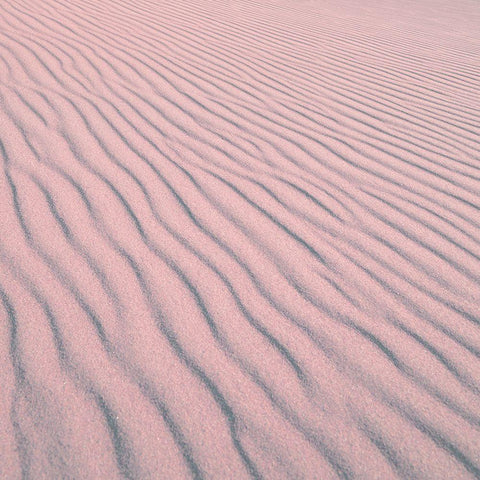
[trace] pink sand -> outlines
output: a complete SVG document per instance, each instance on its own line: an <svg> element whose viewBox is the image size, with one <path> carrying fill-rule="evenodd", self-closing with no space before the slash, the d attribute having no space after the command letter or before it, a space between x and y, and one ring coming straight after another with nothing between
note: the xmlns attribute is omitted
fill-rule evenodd
<svg viewBox="0 0 480 480"><path fill-rule="evenodd" d="M0 479L366 479L480 479L480 3L475 0L230 0L0 0Z"/></svg>

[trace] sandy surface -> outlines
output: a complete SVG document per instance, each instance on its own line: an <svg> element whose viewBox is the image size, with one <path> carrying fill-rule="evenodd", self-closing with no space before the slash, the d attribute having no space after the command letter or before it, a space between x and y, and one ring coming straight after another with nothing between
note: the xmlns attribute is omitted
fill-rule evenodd
<svg viewBox="0 0 480 480"><path fill-rule="evenodd" d="M0 479L318 479L480 479L480 3L475 0L309 0L171 0L0 0Z"/></svg>

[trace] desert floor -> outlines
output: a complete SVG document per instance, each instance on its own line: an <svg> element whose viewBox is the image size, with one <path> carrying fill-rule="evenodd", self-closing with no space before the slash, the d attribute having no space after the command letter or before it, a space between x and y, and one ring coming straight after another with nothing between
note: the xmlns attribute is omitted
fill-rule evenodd
<svg viewBox="0 0 480 480"><path fill-rule="evenodd" d="M277 480L380 479L458 480L480 478L480 2L469 0L0 0L0 479L136 479Z"/></svg>

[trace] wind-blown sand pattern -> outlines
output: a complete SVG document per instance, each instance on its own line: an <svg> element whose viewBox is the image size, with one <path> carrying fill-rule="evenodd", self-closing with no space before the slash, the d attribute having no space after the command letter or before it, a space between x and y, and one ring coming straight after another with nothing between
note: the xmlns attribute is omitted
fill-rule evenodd
<svg viewBox="0 0 480 480"><path fill-rule="evenodd" d="M480 479L480 2L467 0L165 1L141 0L0 0L0 479L394 479Z"/></svg>

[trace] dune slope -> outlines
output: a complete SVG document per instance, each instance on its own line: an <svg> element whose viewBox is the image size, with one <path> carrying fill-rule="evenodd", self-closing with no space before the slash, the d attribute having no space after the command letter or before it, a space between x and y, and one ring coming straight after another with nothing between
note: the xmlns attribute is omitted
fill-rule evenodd
<svg viewBox="0 0 480 480"><path fill-rule="evenodd" d="M480 479L480 4L473 0L340 0L221 0L11 0L0 2L0 474L2 479L390 479Z"/></svg>

